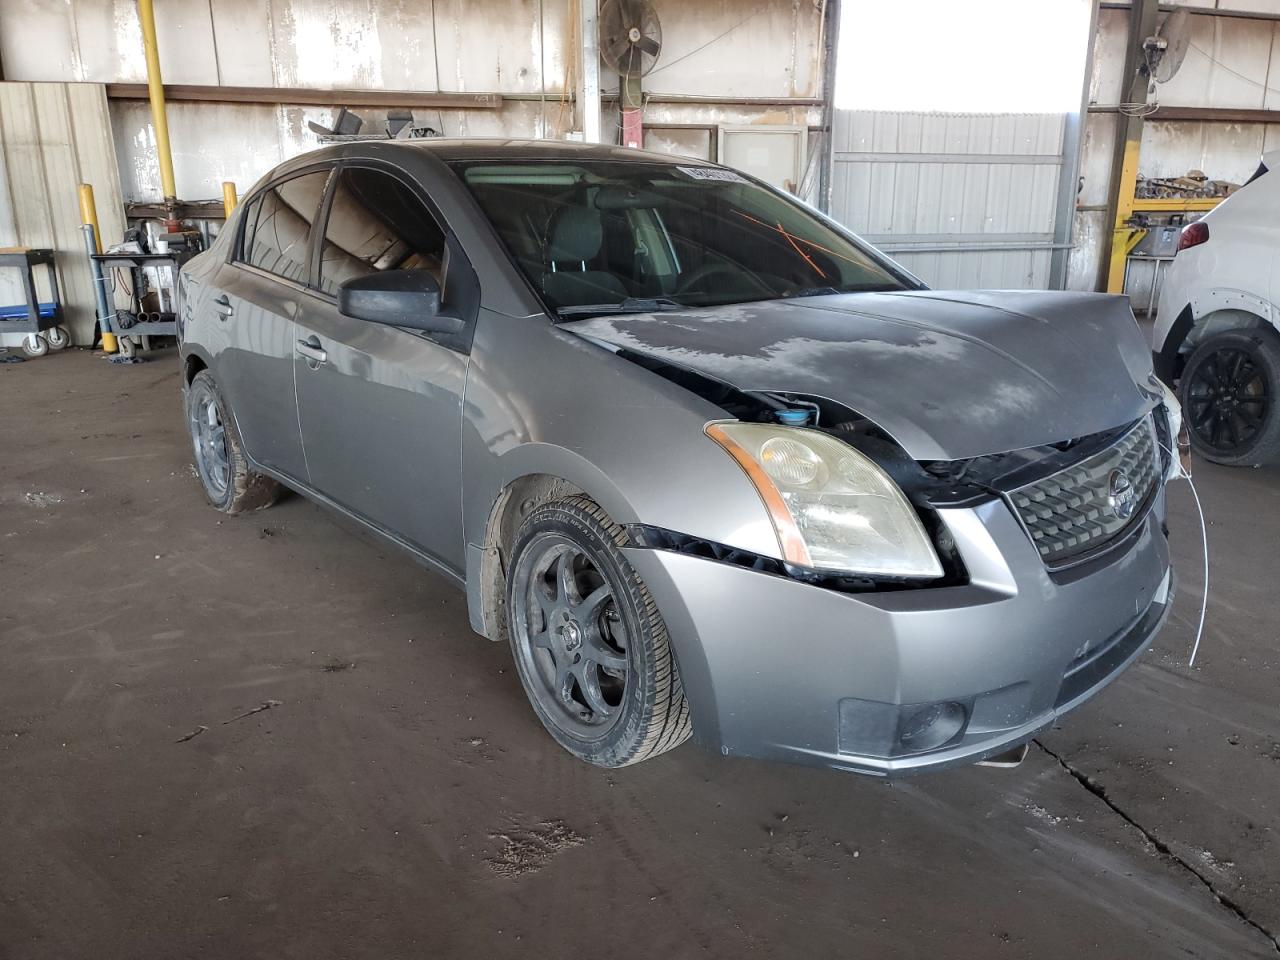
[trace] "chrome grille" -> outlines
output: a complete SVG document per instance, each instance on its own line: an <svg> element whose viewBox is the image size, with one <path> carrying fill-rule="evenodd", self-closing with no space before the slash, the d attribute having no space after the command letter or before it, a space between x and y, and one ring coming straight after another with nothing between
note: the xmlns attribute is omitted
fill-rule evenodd
<svg viewBox="0 0 1280 960"><path fill-rule="evenodd" d="M1078 463L1005 494L1045 562L1052 567L1101 548L1142 517L1162 471L1151 417L1147 416L1110 446ZM1124 513L1122 490L1113 491L1113 480L1121 489L1120 476L1126 477L1131 487L1132 512Z"/></svg>

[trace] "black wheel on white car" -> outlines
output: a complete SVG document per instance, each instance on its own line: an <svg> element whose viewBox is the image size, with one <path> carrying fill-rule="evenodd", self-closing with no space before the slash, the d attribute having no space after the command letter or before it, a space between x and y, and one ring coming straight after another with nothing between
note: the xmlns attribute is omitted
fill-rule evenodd
<svg viewBox="0 0 1280 960"><path fill-rule="evenodd" d="M561 746L579 758L601 767L619 767L653 757L682 743L692 733L689 712L664 623L653 598L620 549L626 541L625 533L595 502L585 497L573 497L539 506L523 522L513 542L507 580L508 627L513 654L522 684L539 719Z"/></svg>
<svg viewBox="0 0 1280 960"><path fill-rule="evenodd" d="M207 497L213 506L224 513L235 514L268 507L277 500L281 487L276 481L251 470L238 431L212 375L205 369L195 375L186 393L186 416L193 447L196 470Z"/></svg>
<svg viewBox="0 0 1280 960"><path fill-rule="evenodd" d="M1277 410L1277 398L1280 394L1280 338L1267 329L1230 330L1206 339L1192 353L1183 371L1179 391L1192 448L1211 462L1235 466L1255 465L1280 459L1280 414Z"/></svg>

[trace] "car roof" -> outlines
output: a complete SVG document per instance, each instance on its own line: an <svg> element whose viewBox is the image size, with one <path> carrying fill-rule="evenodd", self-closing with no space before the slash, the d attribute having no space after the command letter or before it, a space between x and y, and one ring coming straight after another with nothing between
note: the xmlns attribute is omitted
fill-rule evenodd
<svg viewBox="0 0 1280 960"><path fill-rule="evenodd" d="M608 160L706 166L714 166L708 162L695 158L675 156L612 145L553 140L485 138L425 138L409 141L387 141L387 145L412 150L429 151L445 161L495 160L508 161L587 160Z"/></svg>

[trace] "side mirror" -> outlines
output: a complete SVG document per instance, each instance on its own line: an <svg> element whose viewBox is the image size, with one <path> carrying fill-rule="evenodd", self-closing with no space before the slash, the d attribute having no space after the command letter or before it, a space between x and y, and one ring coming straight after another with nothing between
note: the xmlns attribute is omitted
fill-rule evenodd
<svg viewBox="0 0 1280 960"><path fill-rule="evenodd" d="M462 319L440 313L440 288L434 277L426 270L388 270L374 273L347 281L338 288L338 309L341 314L355 319L436 333L455 334L463 330L465 323Z"/></svg>

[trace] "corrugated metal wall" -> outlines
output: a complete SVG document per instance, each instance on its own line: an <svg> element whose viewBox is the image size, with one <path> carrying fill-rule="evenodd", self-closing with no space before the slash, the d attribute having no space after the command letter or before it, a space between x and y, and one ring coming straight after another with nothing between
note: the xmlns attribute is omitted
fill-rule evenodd
<svg viewBox="0 0 1280 960"><path fill-rule="evenodd" d="M891 255L927 283L938 288L1049 288L1056 229L1056 211L1067 117L1063 114L938 114L840 110L835 115L831 215Z"/></svg>
<svg viewBox="0 0 1280 960"><path fill-rule="evenodd" d="M1236 0L1219 4L1212 0L1177 3L1199 13L1190 16L1191 42L1180 70L1170 82L1157 85L1153 99L1168 107L1237 108L1255 110L1280 110L1280 19L1280 0ZM1081 171L1083 185L1078 200L1069 284L1072 289L1099 290L1105 283L1104 254L1111 229L1106 212L1121 97L1129 10L1110 8L1098 12ZM1255 171L1262 153L1280 148L1280 124L1259 122L1159 120L1158 116L1144 123L1138 173L1144 177L1179 177L1196 168L1214 179L1243 183ZM1132 261L1126 288L1140 311L1149 304L1153 268L1150 262ZM1262 20L1225 12L1256 11Z"/></svg>
<svg viewBox="0 0 1280 960"><path fill-rule="evenodd" d="M0 83L0 247L17 246L55 249L70 333L76 343L88 343L95 320L93 291L82 231L77 189L82 181L94 185L103 237L117 241L125 227L117 164L104 86L93 84L36 83ZM21 289L9 270L0 272L0 300L9 303L22 302Z"/></svg>
<svg viewBox="0 0 1280 960"><path fill-rule="evenodd" d="M166 0L155 5L162 71L166 84L406 90L501 94L501 109L419 109L414 120L451 136L562 137L577 126L573 101L562 95L574 88L577 17L575 0ZM820 125L824 45L822 0L711 0L701 3L653 0L665 34L659 65L644 79L646 126L741 124ZM135 0L0 0L0 60L9 79L141 83L146 75ZM278 162L319 145L307 122L329 123L331 110L316 107L191 102L170 104L170 120L178 195L185 201L219 197L223 180L235 180L242 191ZM112 104L125 197L130 201L159 201L161 188L147 103L116 101ZM605 139L616 141L618 76L605 67L599 79L605 99ZM386 110L358 109L372 130L381 126ZM688 102L658 102L665 98L694 98Z"/></svg>

